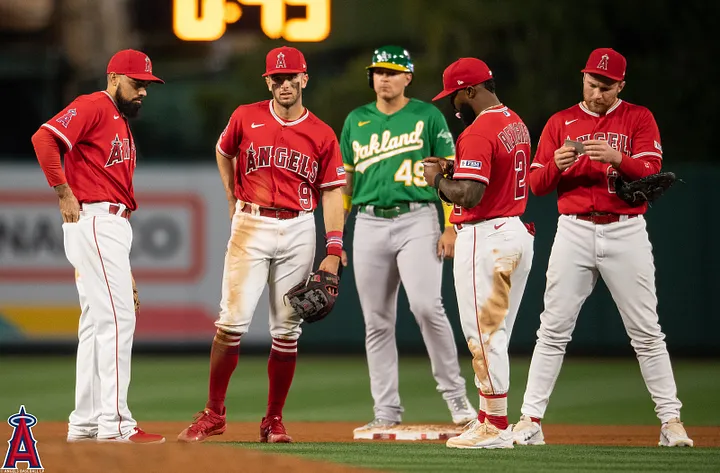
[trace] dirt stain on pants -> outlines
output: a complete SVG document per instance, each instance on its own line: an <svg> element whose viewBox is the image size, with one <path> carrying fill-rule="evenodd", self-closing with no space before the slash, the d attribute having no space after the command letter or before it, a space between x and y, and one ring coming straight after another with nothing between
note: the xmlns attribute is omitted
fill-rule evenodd
<svg viewBox="0 0 720 473"><path fill-rule="evenodd" d="M470 338L467 343L473 357L472 366L483 393L488 394L495 394L489 371L488 354L493 350L492 343L492 338L508 314L511 284L511 276L519 262L519 256L515 255L509 257L497 258L495 265L491 292L476 314L480 341ZM497 250L492 250L495 255Z"/></svg>

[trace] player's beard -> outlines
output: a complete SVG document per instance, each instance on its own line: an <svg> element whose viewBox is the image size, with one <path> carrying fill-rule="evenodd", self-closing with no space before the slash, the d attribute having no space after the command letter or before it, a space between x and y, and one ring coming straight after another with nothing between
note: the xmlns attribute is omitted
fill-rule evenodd
<svg viewBox="0 0 720 473"><path fill-rule="evenodd" d="M120 112L128 118L132 118L136 117L139 113L140 109L142 105L141 102L135 102L132 100L126 100L122 95L120 86L118 87L115 94L115 101Z"/></svg>
<svg viewBox="0 0 720 473"><path fill-rule="evenodd" d="M295 105L302 95L302 88L300 84L293 82L290 84L294 93L289 96L281 97L281 87L277 87L275 90L275 101L281 106L288 109Z"/></svg>
<svg viewBox="0 0 720 473"><path fill-rule="evenodd" d="M474 121L476 119L477 115L474 110L469 103L462 103L456 115L459 117L466 127L471 125Z"/></svg>

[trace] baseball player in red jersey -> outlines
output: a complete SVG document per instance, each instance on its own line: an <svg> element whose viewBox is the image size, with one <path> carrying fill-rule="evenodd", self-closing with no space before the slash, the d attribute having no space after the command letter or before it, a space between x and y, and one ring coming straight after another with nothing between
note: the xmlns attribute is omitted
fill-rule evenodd
<svg viewBox="0 0 720 473"><path fill-rule="evenodd" d="M661 171L662 150L658 128L651 112L644 107L628 103L617 97L625 85L626 59L614 49L600 48L591 53L583 72L583 101L552 116L544 128L530 172L529 183L533 193L541 197L557 189L559 217L558 227L547 270L547 283L537 343L532 358L520 422L514 426L513 434L516 444L535 445L545 443L540 421L544 415L581 307L592 291L599 275L603 278L617 306L638 359L644 380L656 406L655 410L661 422L660 446L693 446L680 420L680 404L669 357L658 320L652 250L643 216L648 206L631 207L615 195L614 183L618 174L627 180L634 180Z"/></svg>
<svg viewBox="0 0 720 473"><path fill-rule="evenodd" d="M162 443L165 439L160 435L146 433L139 429L127 405L127 398L131 369L131 355L135 324L133 285L129 258L132 240L132 230L129 215L137 209L132 180L136 164L136 150L128 120L138 115L150 82L164 83L152 73L152 63L146 54L133 50L122 50L112 57L107 68L107 89L77 98L61 112L41 126L32 138L37 158L49 184L56 190L63 220L64 244L67 258L76 270L76 282L81 308L79 323L75 399L75 410L70 414L67 440L71 442L91 440L130 443ZM64 154L64 172L60 162Z"/></svg>
<svg viewBox="0 0 720 473"><path fill-rule="evenodd" d="M338 141L332 129L302 106L302 92L308 81L306 62L301 52L294 48L280 46L267 54L265 78L273 99L237 107L216 146L216 158L229 202L232 227L225 260L221 306L211 353L209 395L205 408L177 438L183 442L197 442L224 432L226 427L225 398L230 378L238 362L240 338L248 329L259 298L266 284L269 286L270 308L269 320L272 345L268 364L269 390L267 412L260 425L260 442L292 442L282 423L282 411L294 374L302 319L282 300L289 289L307 277L312 270L316 238L313 212L321 198L325 225L327 254L319 268L337 275L342 252L343 208L341 187L347 184Z"/></svg>
<svg viewBox="0 0 720 473"><path fill-rule="evenodd" d="M453 448L513 448L513 440L507 417L507 396L510 378L508 352L509 340L532 264L534 235L533 226L524 224L519 218L525 211L528 196L526 180L530 150L530 136L527 128L519 116L500 102L495 94L495 84L491 71L483 61L473 58L461 58L446 69L443 75L444 90L434 100L449 96L457 115L468 126L457 139L454 169L448 173L451 162L440 158L425 158L424 174L426 181L438 190L442 199L455 204L450 220L457 228L454 267L454 277L462 328L471 353L476 385L480 396L480 407L477 420L470 424L460 436L449 439L446 445Z"/></svg>

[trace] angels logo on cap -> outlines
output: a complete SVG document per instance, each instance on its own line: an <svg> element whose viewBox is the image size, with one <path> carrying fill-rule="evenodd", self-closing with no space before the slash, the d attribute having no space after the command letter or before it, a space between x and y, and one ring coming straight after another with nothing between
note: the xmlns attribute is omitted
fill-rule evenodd
<svg viewBox="0 0 720 473"><path fill-rule="evenodd" d="M286 64L285 63L285 55L281 52L277 54L277 60L275 68L278 69L283 68L287 68Z"/></svg>
<svg viewBox="0 0 720 473"><path fill-rule="evenodd" d="M597 66L598 69L607 70L608 66L609 57L607 54L603 54L600 61Z"/></svg>

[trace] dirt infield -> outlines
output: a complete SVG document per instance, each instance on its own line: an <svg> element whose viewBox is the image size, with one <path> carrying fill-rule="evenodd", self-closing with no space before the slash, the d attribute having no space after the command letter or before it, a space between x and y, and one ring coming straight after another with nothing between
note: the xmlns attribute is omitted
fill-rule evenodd
<svg viewBox="0 0 720 473"><path fill-rule="evenodd" d="M166 444L141 446L131 445L81 444L65 444L66 423L40 421L33 429L45 471L55 473L121 472L126 473L166 472L181 473L212 471L226 471L221 465L227 465L227 471L234 471L240 466L243 471L312 471L322 473L371 471L323 462L312 461L285 455L275 455L246 449L222 447L222 442L256 442L259 434L259 423L230 423L225 434L198 445L178 444L175 438L189 422L145 422L140 426L149 432L165 434L167 440ZM660 426L604 426L548 425L543 427L548 444L602 445L609 446L657 446ZM352 440L352 431L357 423L299 423L287 422L286 427L296 442L373 442ZM687 427L697 447L720 447L720 427ZM0 432L2 439L10 439L11 429L6 425ZM432 444L438 441L425 441Z"/></svg>

